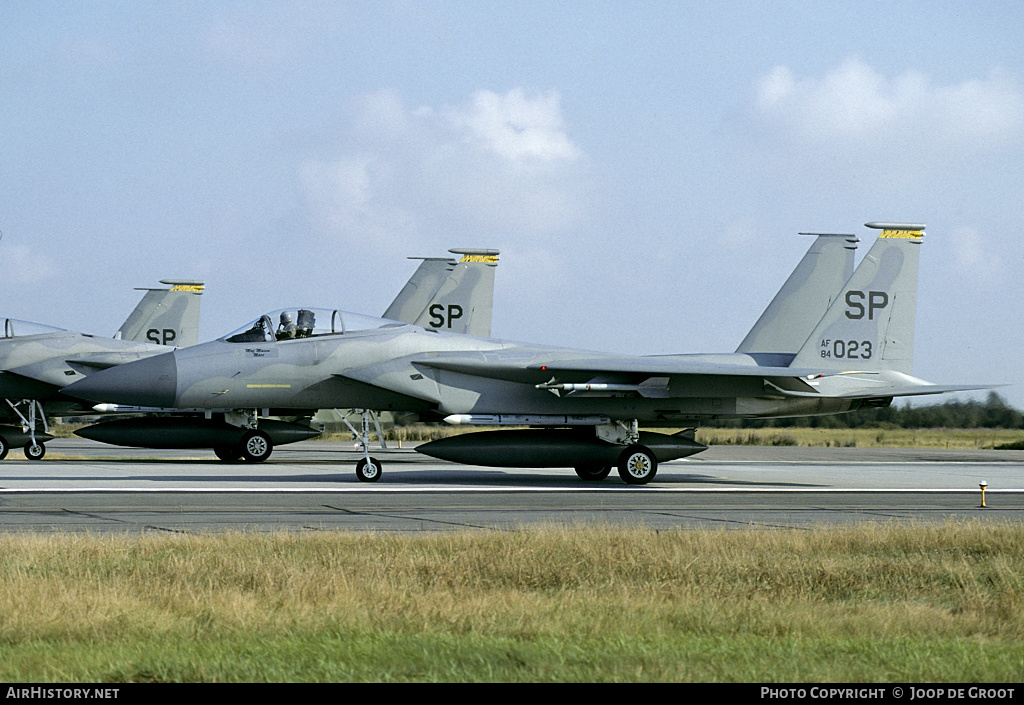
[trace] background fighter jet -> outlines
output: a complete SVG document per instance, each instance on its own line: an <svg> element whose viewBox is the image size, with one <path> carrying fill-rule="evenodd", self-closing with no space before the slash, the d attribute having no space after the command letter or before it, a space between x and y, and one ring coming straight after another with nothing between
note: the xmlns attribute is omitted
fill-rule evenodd
<svg viewBox="0 0 1024 705"><path fill-rule="evenodd" d="M692 427L707 419L798 416L842 413L866 405L887 405L897 396L939 393L978 387L942 387L911 377L918 260L924 225L868 223L883 232L850 278L837 291L803 291L797 280L786 283L768 319L761 319L738 352L723 354L625 356L448 334L380 319L338 313L341 325L303 339L250 341L234 336L96 373L64 390L69 394L88 399L168 407L239 409L311 409L341 405L382 410L414 410L456 423L532 426L539 428L466 434L421 445L420 452L458 462L499 466L574 467L583 479L603 479L614 465L625 482L641 485L653 479L659 462L700 452L692 432L670 435L639 431L639 426ZM814 242L845 264L847 240L823 236ZM367 452L355 469L360 480L377 480L382 468ZM819 277L812 261L797 268ZM808 305L825 312L815 321L818 311L802 316Z"/></svg>
<svg viewBox="0 0 1024 705"><path fill-rule="evenodd" d="M269 456L274 446L309 439L320 434L309 425L309 419L317 409L289 408L279 415L292 417L288 420L266 417L273 415L269 409L197 406L191 409L176 410L192 412L173 416L153 416L106 421L75 431L78 436L112 444L153 448L210 448L223 460L263 461ZM391 323L415 323L429 330L490 336L493 302L494 271L500 254L497 250L473 249L451 249L462 258L409 258L423 260L386 312L399 318ZM361 317L331 309L303 307L280 310L264 316L226 337L232 343L259 344L280 341L297 341L329 335L340 335L364 324ZM346 399L338 398L317 413L321 420L333 417L341 420L368 446L371 425L376 428L378 438L384 439L373 407L342 411L335 407L348 404ZM103 404L103 410L129 412L175 411L150 405L130 406ZM348 419L353 412L361 416L361 428L357 429Z"/></svg>
<svg viewBox="0 0 1024 705"><path fill-rule="evenodd" d="M191 345L198 342L199 305L203 282L164 280L170 289L140 289L146 293L113 338L105 338L3 318L3 336L0 340L0 417L20 425L0 425L0 460L6 456L11 446L25 444L25 455L30 459L41 459L45 453L44 441L50 439L46 414L61 415L91 411L82 407L80 401L60 394L59 389L81 376L83 371L97 370L171 350L178 345Z"/></svg>

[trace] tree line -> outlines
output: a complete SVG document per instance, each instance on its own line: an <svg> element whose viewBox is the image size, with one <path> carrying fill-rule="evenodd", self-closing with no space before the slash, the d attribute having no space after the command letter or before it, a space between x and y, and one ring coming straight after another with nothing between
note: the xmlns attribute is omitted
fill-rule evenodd
<svg viewBox="0 0 1024 705"><path fill-rule="evenodd" d="M1004 399L995 392L990 392L985 401L953 401L927 406L891 406L883 408L864 408L848 413L835 415L770 419L722 420L701 422L703 427L734 428L969 428L995 428L1024 429L1024 413L1008 405Z"/></svg>

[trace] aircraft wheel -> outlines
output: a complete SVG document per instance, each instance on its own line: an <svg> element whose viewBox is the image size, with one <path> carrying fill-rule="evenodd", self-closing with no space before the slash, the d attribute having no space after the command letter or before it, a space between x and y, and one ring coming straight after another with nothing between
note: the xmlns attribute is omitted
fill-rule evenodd
<svg viewBox="0 0 1024 705"><path fill-rule="evenodd" d="M236 445L226 445L222 446L217 446L213 449L217 458L225 462L236 462L241 459L242 455L240 446Z"/></svg>
<svg viewBox="0 0 1024 705"><path fill-rule="evenodd" d="M655 477L657 470L657 460L649 449L641 445L634 445L627 447L620 456L618 464L618 471L620 476L625 483L633 485L640 485L647 484Z"/></svg>
<svg viewBox="0 0 1024 705"><path fill-rule="evenodd" d="M0 435L0 460L3 460L7 455L9 451L10 447L9 443L6 438Z"/></svg>
<svg viewBox="0 0 1024 705"><path fill-rule="evenodd" d="M356 474L359 480L365 482L376 482L380 477L382 473L382 464L375 458L370 457L369 459L365 458L360 459L356 465Z"/></svg>
<svg viewBox="0 0 1024 705"><path fill-rule="evenodd" d="M24 453L27 459L32 460L41 460L45 454L45 448L44 444L39 442L33 443L30 441L24 448Z"/></svg>
<svg viewBox="0 0 1024 705"><path fill-rule="evenodd" d="M242 459L246 462L254 463L258 462L262 462L269 458L273 449L272 442L267 434L258 430L253 430L246 433L243 437L240 449Z"/></svg>
<svg viewBox="0 0 1024 705"><path fill-rule="evenodd" d="M591 465L584 466L577 466L575 469L576 474L582 479L588 481L601 481L608 477L613 466Z"/></svg>

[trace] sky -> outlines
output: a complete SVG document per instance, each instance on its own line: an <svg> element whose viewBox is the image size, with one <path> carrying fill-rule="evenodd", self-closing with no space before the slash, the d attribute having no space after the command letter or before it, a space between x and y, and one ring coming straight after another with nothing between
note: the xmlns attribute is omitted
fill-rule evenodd
<svg viewBox="0 0 1024 705"><path fill-rule="evenodd" d="M866 0L822 2L447 0L154 2L7 0L0 34L0 314L99 335L112 335L147 288L169 278L204 280L200 340L214 339L273 309L302 305L381 315L415 269L414 256L442 256L459 247L500 249L492 333L499 338L628 354L732 352L811 244L800 232L844 232L860 236L862 256L878 233L862 226L871 220L926 223L919 283L914 375L938 384L1006 384L996 391L1013 406L1024 409L1024 334L1019 302L1024 286L1024 3Z"/></svg>

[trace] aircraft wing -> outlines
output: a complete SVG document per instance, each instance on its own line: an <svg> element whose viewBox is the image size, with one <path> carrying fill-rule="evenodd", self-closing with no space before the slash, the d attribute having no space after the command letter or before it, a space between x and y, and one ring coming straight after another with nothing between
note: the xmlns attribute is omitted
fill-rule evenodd
<svg viewBox="0 0 1024 705"><path fill-rule="evenodd" d="M632 391L645 396L668 396L669 380L674 377L701 377L703 385L710 391L719 383L726 384L729 378L762 378L767 394L788 397L824 397L850 399L924 395L990 389L1001 385L940 385L927 382L896 371L823 369L756 365L750 358L731 355L601 357L525 363L466 356L438 357L415 361L414 365L467 375L520 383L533 383L537 388L580 395Z"/></svg>
<svg viewBox="0 0 1024 705"><path fill-rule="evenodd" d="M709 360L685 360L683 356L619 357L601 357L531 363L495 360L482 357L460 356L436 357L413 361L416 365L465 374L517 382L528 382L539 378L571 374L578 377L580 373L599 375L639 375L643 376L690 375L752 376L757 377L791 377L822 374L821 369L797 369L785 367L769 367L733 362L717 362Z"/></svg>

